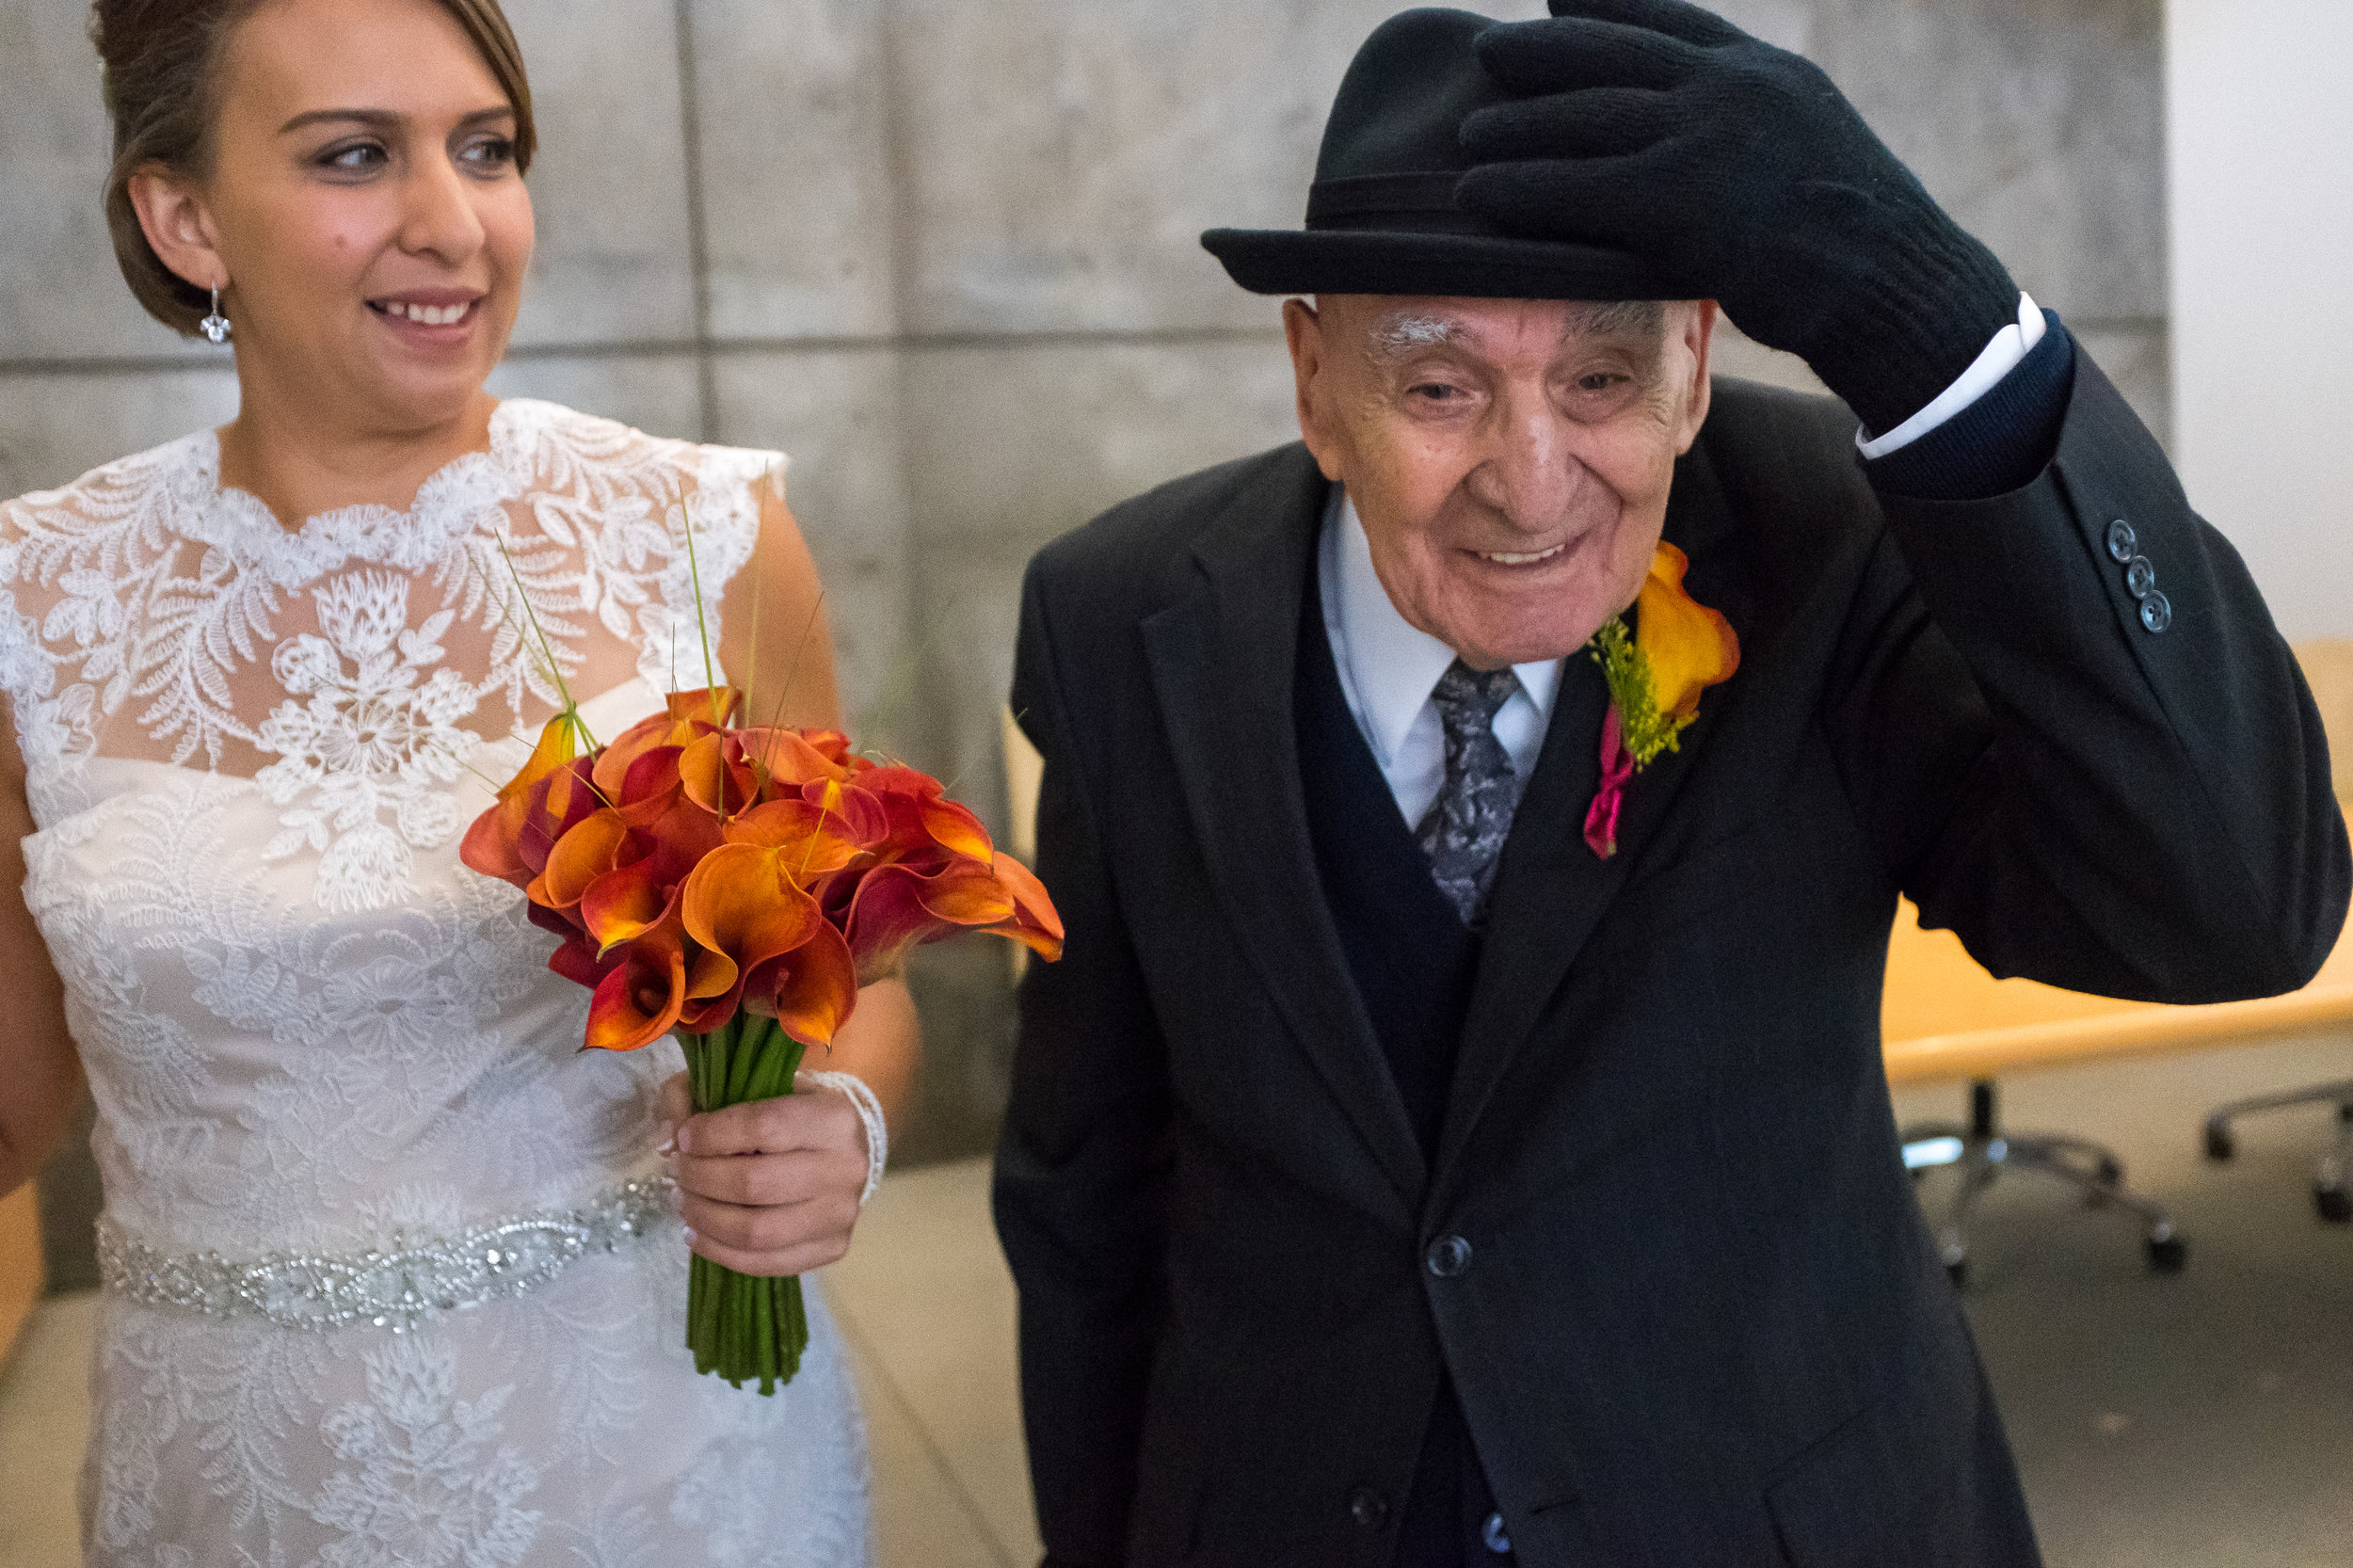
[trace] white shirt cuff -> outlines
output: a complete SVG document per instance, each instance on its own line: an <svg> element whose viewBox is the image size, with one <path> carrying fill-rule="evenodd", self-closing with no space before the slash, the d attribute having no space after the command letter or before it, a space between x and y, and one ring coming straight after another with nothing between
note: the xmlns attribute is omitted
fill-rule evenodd
<svg viewBox="0 0 2353 1568"><path fill-rule="evenodd" d="M1855 441L1864 459L1877 459L1913 443L1961 413L1999 382L2026 357L2047 330L2047 323L2032 297L2022 291L2018 321L2000 329L1974 362L1934 400L1894 429L1875 439L1859 428Z"/></svg>

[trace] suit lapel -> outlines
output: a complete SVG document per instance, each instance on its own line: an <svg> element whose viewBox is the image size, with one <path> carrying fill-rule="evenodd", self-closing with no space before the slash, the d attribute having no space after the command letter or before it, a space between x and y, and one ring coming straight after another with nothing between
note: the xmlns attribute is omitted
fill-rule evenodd
<svg viewBox="0 0 2353 1568"><path fill-rule="evenodd" d="M1303 448L1282 478L1237 498L1204 534L1194 552L1201 574L1192 596L1143 622L1142 630L1183 793L1223 909L1282 1016L1402 1199L1416 1204L1426 1174L1409 1118L1352 980L1314 861L1298 759L1293 694L1306 572L1328 488Z"/></svg>
<svg viewBox="0 0 2353 1568"><path fill-rule="evenodd" d="M1730 685L1710 689L1673 751L1662 752L1626 787L1615 856L1604 861L1583 843L1583 820L1599 779L1599 740L1609 695L1598 664L1583 651L1568 661L1536 769L1513 821L1490 904L1488 932L1457 1058L1434 1170L1443 1174L1452 1166L1498 1082L1629 874L1642 858L1712 734ZM1739 635L1750 630L1727 547L1733 520L1702 447L1697 446L1677 468L1665 532L1692 560L1687 585L1695 598L1725 613Z"/></svg>

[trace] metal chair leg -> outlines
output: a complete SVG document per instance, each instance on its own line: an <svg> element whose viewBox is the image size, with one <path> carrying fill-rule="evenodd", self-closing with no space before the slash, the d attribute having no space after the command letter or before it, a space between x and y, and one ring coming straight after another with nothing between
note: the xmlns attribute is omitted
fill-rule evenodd
<svg viewBox="0 0 2353 1568"><path fill-rule="evenodd" d="M1966 1282L1969 1224L1978 1197L2006 1165L2041 1173L2075 1186L2093 1206L2116 1208L2142 1221L2147 1256L2153 1270L2175 1272L2185 1263L2185 1246L2164 1208L2125 1189L2123 1166L2111 1150L2090 1140L2061 1134L2007 1134L2001 1127L1994 1083L1983 1080L1972 1083L1969 1124L1929 1123L1905 1128L1901 1134L1905 1162L1917 1176L1932 1166L1953 1165L1958 1184L1938 1236L1941 1257L1957 1288ZM2336 1153L2323 1181L2353 1219L2353 1199L2345 1181L2353 1172L2353 1106L2345 1110Z"/></svg>
<svg viewBox="0 0 2353 1568"><path fill-rule="evenodd" d="M2090 1164L2102 1182L2111 1187L2121 1184L2123 1168L2112 1152L2105 1146L2089 1140L2064 1135L2037 1134L2030 1137L2012 1138L2013 1144L2029 1143L2041 1149L2078 1156Z"/></svg>
<svg viewBox="0 0 2353 1568"><path fill-rule="evenodd" d="M2085 1148L2080 1140L2010 1139L2009 1164L2038 1170L2076 1186L2094 1206L2114 1206L2138 1216L2145 1225L2145 1243L2151 1266L2160 1272L2178 1272L2185 1263L2185 1247L2175 1233L2167 1209L2122 1188L2121 1167L2111 1156L2092 1145L2102 1162L2087 1170L2061 1155L2061 1149L2079 1154Z"/></svg>
<svg viewBox="0 0 2353 1568"><path fill-rule="evenodd" d="M2006 1152L2000 1140L1971 1140L1958 1164L1958 1183L1940 1240L1940 1254L1949 1278L1957 1288L1966 1284L1969 1220L1979 1194L1992 1184Z"/></svg>
<svg viewBox="0 0 2353 1568"><path fill-rule="evenodd" d="M2227 1161L2236 1150L2229 1123L2240 1115L2271 1110L2317 1103L2336 1103L2341 1116L2353 1112L2353 1080L2345 1080L2296 1090L2247 1097L2217 1108L2205 1121L2203 1140L2207 1158Z"/></svg>
<svg viewBox="0 0 2353 1568"><path fill-rule="evenodd" d="M1953 1164L1964 1157L1969 1128L1958 1123L1923 1123L1902 1129L1900 1136L1903 1161L1915 1179L1922 1177L1928 1170Z"/></svg>
<svg viewBox="0 0 2353 1568"><path fill-rule="evenodd" d="M2333 1102L2337 1110L2336 1136L2329 1152L2320 1160L2313 1189L2315 1208L2322 1220L2336 1224L2353 1223L2353 1190L2348 1190L2348 1179L2353 1176L2353 1080L2345 1080L2300 1089L2248 1097L2218 1108L2208 1116L2202 1130L2204 1152L2211 1160L2227 1160L2235 1154L2235 1141L2230 1123L2240 1115L2276 1109Z"/></svg>
<svg viewBox="0 0 2353 1568"><path fill-rule="evenodd" d="M2321 1161L2313 1191L2316 1209L2322 1220L2336 1224L2353 1223L2353 1192L2347 1189L2348 1173L2353 1173L2353 1104L2339 1104L2335 1143Z"/></svg>

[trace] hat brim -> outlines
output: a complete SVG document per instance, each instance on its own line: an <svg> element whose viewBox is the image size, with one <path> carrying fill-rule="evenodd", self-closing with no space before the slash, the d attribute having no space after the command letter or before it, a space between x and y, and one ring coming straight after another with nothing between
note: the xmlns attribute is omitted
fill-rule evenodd
<svg viewBox="0 0 2353 1568"><path fill-rule="evenodd" d="M1430 296L1609 301L1677 297L1646 262L1626 252L1576 244L1501 236L1358 230L1281 231L1212 229L1200 239L1241 287L1263 295L1366 294Z"/></svg>

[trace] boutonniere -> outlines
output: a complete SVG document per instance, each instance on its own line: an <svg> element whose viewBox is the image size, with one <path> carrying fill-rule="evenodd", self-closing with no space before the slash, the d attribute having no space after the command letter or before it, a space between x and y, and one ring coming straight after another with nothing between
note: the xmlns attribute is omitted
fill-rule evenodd
<svg viewBox="0 0 2353 1568"><path fill-rule="evenodd" d="M1660 542L1636 600L1637 630L1629 632L1623 615L1611 616L1588 644L1603 669L1610 697L1600 742L1601 780L1583 826L1586 844L1602 859L1614 856L1623 792L1632 776L1663 751L1676 749L1680 733L1696 717L1702 690L1727 679L1738 668L1739 651L1736 634L1722 615L1692 600L1681 587L1689 560L1676 546Z"/></svg>

